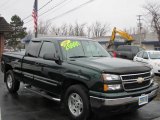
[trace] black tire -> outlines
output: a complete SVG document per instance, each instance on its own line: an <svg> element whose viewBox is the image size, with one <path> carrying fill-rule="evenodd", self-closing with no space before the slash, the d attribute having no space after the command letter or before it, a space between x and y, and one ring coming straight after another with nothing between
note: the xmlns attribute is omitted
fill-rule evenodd
<svg viewBox="0 0 160 120"><path fill-rule="evenodd" d="M72 120L87 120L90 116L91 110L90 112L90 107L88 95L87 89L83 86L81 85L72 85L74 86L70 86L67 90L65 94L64 101L66 111ZM82 105L80 106L84 106L83 107L81 111L81 114L77 115L79 116L75 115L74 115L73 111L72 113L70 108L69 105L70 102L68 101L72 101L70 99L72 95L76 95L75 94L81 98ZM76 104L77 103L78 105L78 102L74 103ZM79 106L78 109L80 108ZM75 104L74 106L76 106ZM75 108L76 110L76 107Z"/></svg>
<svg viewBox="0 0 160 120"><path fill-rule="evenodd" d="M7 88L10 93L15 93L19 90L20 84L20 82L19 81L15 79L14 74L12 70L8 70L10 71L7 71L5 79L7 79L5 81Z"/></svg>

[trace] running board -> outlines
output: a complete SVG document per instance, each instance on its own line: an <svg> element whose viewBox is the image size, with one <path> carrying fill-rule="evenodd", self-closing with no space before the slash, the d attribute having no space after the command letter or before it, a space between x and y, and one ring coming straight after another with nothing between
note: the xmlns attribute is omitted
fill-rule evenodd
<svg viewBox="0 0 160 120"><path fill-rule="evenodd" d="M54 101L58 102L62 101L58 98L55 98L46 94L44 94L42 93L27 87L24 87L25 89L29 91L42 96L49 99Z"/></svg>

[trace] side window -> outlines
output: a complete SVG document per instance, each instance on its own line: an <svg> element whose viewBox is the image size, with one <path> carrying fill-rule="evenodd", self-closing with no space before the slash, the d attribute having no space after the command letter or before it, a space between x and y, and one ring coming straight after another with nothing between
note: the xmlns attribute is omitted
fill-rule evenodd
<svg viewBox="0 0 160 120"><path fill-rule="evenodd" d="M53 56L55 52L56 54L56 50L54 44L55 43L49 42L44 42L41 48L41 50L39 56L39 57L43 58L44 54L48 53L49 54L53 54Z"/></svg>
<svg viewBox="0 0 160 120"><path fill-rule="evenodd" d="M138 47L132 47L132 52L135 54L137 54L139 50Z"/></svg>
<svg viewBox="0 0 160 120"><path fill-rule="evenodd" d="M140 51L146 50L140 47L139 50Z"/></svg>
<svg viewBox="0 0 160 120"><path fill-rule="evenodd" d="M142 59L143 52L139 52L137 55L137 57L141 57Z"/></svg>
<svg viewBox="0 0 160 120"><path fill-rule="evenodd" d="M123 50L123 46L119 46L117 49L117 51L122 51Z"/></svg>
<svg viewBox="0 0 160 120"><path fill-rule="evenodd" d="M26 51L26 55L33 57L38 57L38 55L41 43L40 41L31 41L28 46Z"/></svg>
<svg viewBox="0 0 160 120"><path fill-rule="evenodd" d="M148 59L148 55L147 52L144 52L143 57L144 59Z"/></svg>

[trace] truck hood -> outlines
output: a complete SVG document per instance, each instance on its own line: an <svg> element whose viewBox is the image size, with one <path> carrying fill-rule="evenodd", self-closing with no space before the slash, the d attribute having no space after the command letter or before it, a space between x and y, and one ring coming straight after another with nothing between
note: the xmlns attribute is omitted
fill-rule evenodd
<svg viewBox="0 0 160 120"><path fill-rule="evenodd" d="M119 58L102 57L92 57L88 58L77 58L70 61L69 63L72 64L80 66L89 68L99 70L102 72L110 73L115 74L130 74L142 72L146 72L151 70L152 69L148 66L146 66L143 64L131 61L132 60L127 60Z"/></svg>

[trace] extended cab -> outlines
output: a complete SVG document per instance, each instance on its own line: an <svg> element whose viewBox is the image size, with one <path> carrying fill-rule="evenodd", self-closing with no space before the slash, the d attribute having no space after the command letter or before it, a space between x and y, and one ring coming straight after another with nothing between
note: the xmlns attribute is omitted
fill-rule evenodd
<svg viewBox="0 0 160 120"><path fill-rule="evenodd" d="M18 91L20 82L26 83L26 89L50 99L55 101L64 103L66 109L68 113L72 119L81 120L87 119L90 115L92 108L100 109L103 108L108 109L111 111L124 111L136 109L146 104L152 100L157 94L158 84L154 82L152 72L150 67L142 65L142 64L118 58L112 58L106 50L97 42L90 39L83 38L59 37L53 37L49 38L39 38L31 40L26 51L25 55L21 53L4 53L2 57L1 68L5 75L4 80L8 89L10 93L14 93Z"/></svg>

